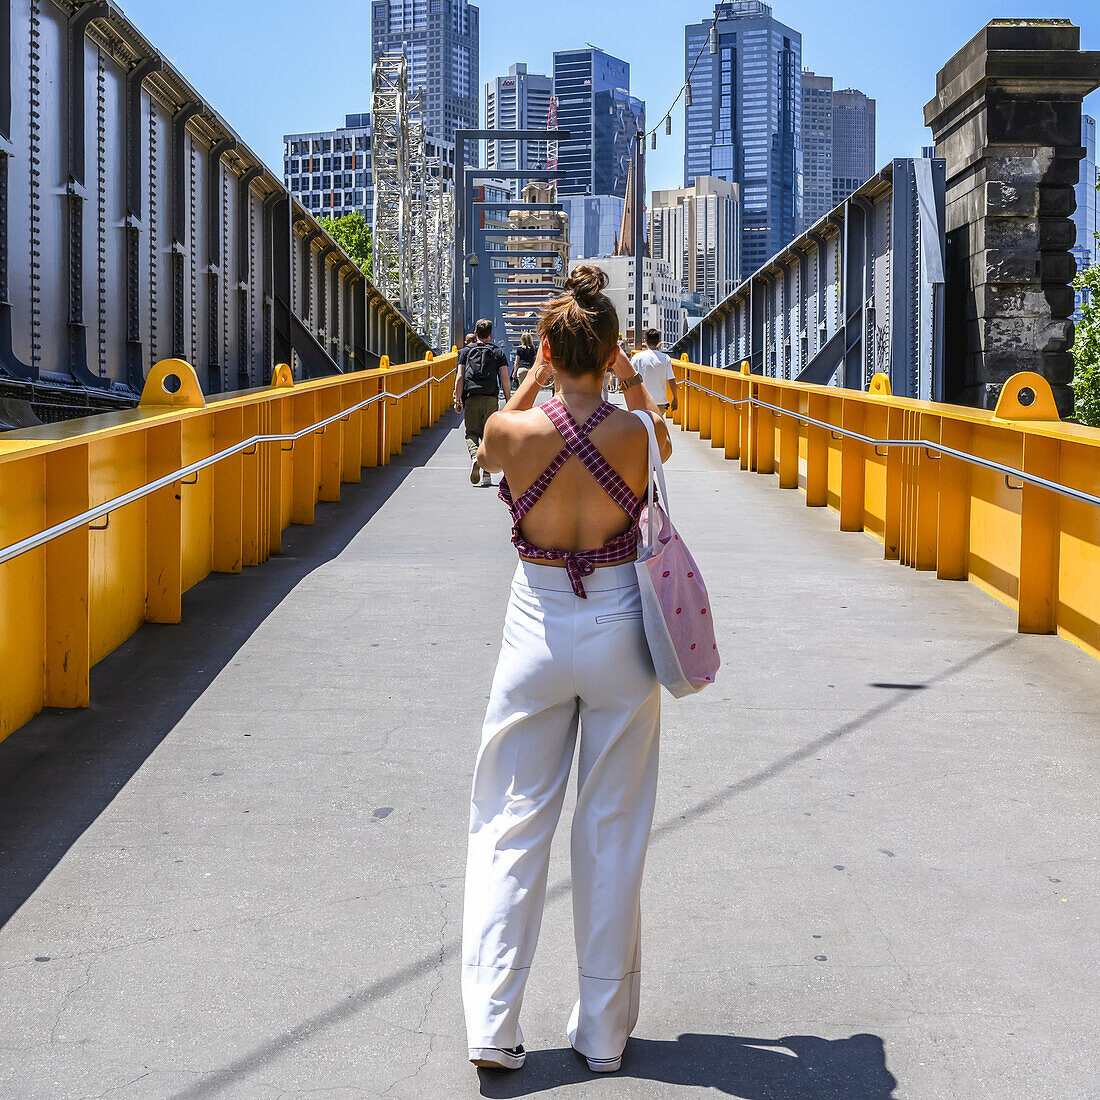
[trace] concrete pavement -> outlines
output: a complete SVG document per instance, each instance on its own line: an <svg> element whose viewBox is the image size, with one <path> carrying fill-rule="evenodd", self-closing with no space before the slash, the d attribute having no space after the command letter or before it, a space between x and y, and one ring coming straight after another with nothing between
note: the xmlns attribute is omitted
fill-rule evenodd
<svg viewBox="0 0 1100 1100"><path fill-rule="evenodd" d="M643 1014L619 1075L597 1078L568 1050L562 1029L575 992L565 818L554 852L546 920L523 1011L530 1058L518 1074L478 1073L465 1060L457 966L468 784L514 560L506 511L493 492L473 488L455 416L319 510L316 527L290 529L284 555L241 576L214 576L186 596L183 626L146 628L95 669L91 712L47 712L0 746L0 1096L18 1098L393 1097L552 1096L618 1098L729 1096L766 1100L1088 1098L1100 1079L1100 985L1099 664L1059 639L1016 635L1013 614L975 589L883 562L877 542L838 531L836 516L735 467L694 437L674 432L672 511L708 578L724 667L716 687L689 701L665 700L661 788L644 900Z"/></svg>

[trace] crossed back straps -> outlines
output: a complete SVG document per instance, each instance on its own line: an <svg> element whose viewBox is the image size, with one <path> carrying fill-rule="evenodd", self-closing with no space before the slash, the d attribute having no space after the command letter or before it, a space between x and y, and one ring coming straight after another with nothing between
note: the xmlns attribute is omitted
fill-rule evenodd
<svg viewBox="0 0 1100 1100"><path fill-rule="evenodd" d="M590 432L616 409L612 404L604 401L582 425L578 424L559 399L555 397L540 407L563 437L564 445L556 456L526 491L512 502L513 517L517 523L526 515L547 489L554 477L571 455L575 455L582 463L600 486L629 517L636 518L643 504L589 439Z"/></svg>

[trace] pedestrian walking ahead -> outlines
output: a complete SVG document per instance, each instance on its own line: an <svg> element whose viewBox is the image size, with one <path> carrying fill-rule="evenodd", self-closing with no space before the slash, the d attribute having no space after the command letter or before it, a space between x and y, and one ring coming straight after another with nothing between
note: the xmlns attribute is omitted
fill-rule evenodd
<svg viewBox="0 0 1100 1100"><path fill-rule="evenodd" d="M646 349L635 354L630 362L642 376L646 388L662 414L670 407L674 412L678 407L674 373L669 355L659 349L662 335L656 328L648 328L644 334Z"/></svg>
<svg viewBox="0 0 1100 1100"><path fill-rule="evenodd" d="M643 410L653 419L663 459L672 452L667 427L616 340L619 319L604 290L608 276L593 266L575 268L562 295L546 303L539 324L539 357L514 396L487 424L477 461L488 471L504 471L499 493L513 514L513 541L519 555L474 773L463 926L462 987L470 1060L479 1066L519 1069L525 1058L519 1015L542 918L551 843L563 802L579 730L578 788L571 832L573 910L580 994L566 1028L569 1041L594 1072L616 1071L638 1015L640 980L640 888L656 793L660 695L644 632L636 567L638 523L648 482L648 430L639 418L604 401L601 391L606 369L616 371L628 410ZM532 402L552 370L556 396L535 409Z"/></svg>
<svg viewBox="0 0 1100 1100"><path fill-rule="evenodd" d="M513 364L513 380L515 387L521 384L534 362L536 355L536 350L530 333L524 332L520 339L520 344L515 353Z"/></svg>
<svg viewBox="0 0 1100 1100"><path fill-rule="evenodd" d="M454 397L455 411L464 412L465 434L472 465L469 479L473 485L488 486L492 484L489 473L479 468L477 456L487 418L499 408L499 394L502 389L506 400L511 396L507 359L501 348L491 342L492 322L485 319L477 320L475 328L475 342L463 348L458 356Z"/></svg>

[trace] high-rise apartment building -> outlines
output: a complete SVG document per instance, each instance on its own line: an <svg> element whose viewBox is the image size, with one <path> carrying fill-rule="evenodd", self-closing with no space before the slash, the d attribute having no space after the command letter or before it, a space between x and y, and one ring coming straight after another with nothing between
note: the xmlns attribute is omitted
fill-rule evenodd
<svg viewBox="0 0 1100 1100"><path fill-rule="evenodd" d="M802 98L801 109L802 113L801 132L803 160L802 213L802 228L813 225L833 208L833 79L804 70L801 77Z"/></svg>
<svg viewBox="0 0 1100 1100"><path fill-rule="evenodd" d="M371 5L372 23L372 67L381 56L403 54L408 66L407 87L410 95L423 88L423 119L425 132L439 139L453 142L454 130L461 128L477 128L479 117L479 9L463 0L373 0ZM468 144L465 161L467 165L477 164L477 142Z"/></svg>
<svg viewBox="0 0 1100 1100"><path fill-rule="evenodd" d="M371 117L369 113L347 114L344 127L331 130L284 135L284 186L315 217L339 217L354 211L362 212L369 226L373 224L373 186L371 160ZM437 177L440 169L447 181L454 179L454 144L429 136L425 142L430 174Z"/></svg>
<svg viewBox="0 0 1100 1100"><path fill-rule="evenodd" d="M875 173L875 101L856 89L834 90L832 78L805 70L801 77L802 96L801 131L803 174L802 201L803 205L802 228L810 227Z"/></svg>
<svg viewBox="0 0 1100 1100"><path fill-rule="evenodd" d="M508 75L496 78L485 85L485 128L490 129L546 129L553 83L549 75L529 73L525 64L515 64L509 67ZM547 141L502 141L486 142L486 169L517 170L528 168L546 168ZM518 197L523 187L523 181L513 181L513 193Z"/></svg>
<svg viewBox="0 0 1100 1100"><path fill-rule="evenodd" d="M857 89L833 90L832 97L833 130L832 168L833 174L833 206L838 205L876 172L876 101Z"/></svg>
<svg viewBox="0 0 1100 1100"><path fill-rule="evenodd" d="M707 45L710 20L685 27L685 81L693 65L697 65L690 79L690 106L686 107L685 186L690 187L699 176L711 176L739 184L743 206L742 269L747 273L757 268L795 236L800 224L801 202L798 185L801 172L801 35L772 17L772 8L761 0L729 0L715 5L717 50L713 55Z"/></svg>
<svg viewBox="0 0 1100 1100"><path fill-rule="evenodd" d="M623 199L637 132L645 130L645 103L630 95L630 65L593 47L578 50L554 52L553 88L557 101L557 126L570 132L570 139L558 142L559 197L608 195Z"/></svg>
<svg viewBox="0 0 1100 1100"><path fill-rule="evenodd" d="M741 276L742 215L738 185L715 177L699 175L690 188L653 191L649 220L651 255L667 263L684 299L693 302L704 314L736 290Z"/></svg>

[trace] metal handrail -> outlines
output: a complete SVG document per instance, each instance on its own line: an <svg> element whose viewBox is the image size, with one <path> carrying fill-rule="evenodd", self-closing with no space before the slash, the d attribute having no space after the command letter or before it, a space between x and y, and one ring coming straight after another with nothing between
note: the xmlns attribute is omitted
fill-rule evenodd
<svg viewBox="0 0 1100 1100"><path fill-rule="evenodd" d="M231 446L93 507L77 515L0 549L0 565L93 521L232 456L262 443L295 441L309 434L322 431L329 425L386 398L399 400L433 382L442 383L455 373L457 366L440 377L434 375L398 394L392 394L385 390L315 423L291 433L254 435Z"/></svg>
<svg viewBox="0 0 1100 1100"><path fill-rule="evenodd" d="M791 410L780 408L753 396L734 400L686 378L679 381L728 404L735 405L749 404L767 409L781 416L787 416L804 423L822 428L836 435L854 439L876 448L918 448L944 455L1003 474L1006 480L1011 477L1085 504L1100 507L1099 497L1004 464L952 448L931 440L878 439L830 424Z"/></svg>

